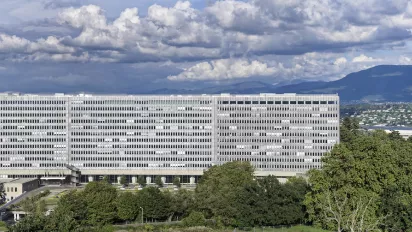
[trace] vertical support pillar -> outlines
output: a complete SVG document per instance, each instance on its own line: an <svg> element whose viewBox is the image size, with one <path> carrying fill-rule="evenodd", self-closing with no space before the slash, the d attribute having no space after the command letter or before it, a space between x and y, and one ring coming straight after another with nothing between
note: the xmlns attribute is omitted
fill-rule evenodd
<svg viewBox="0 0 412 232"><path fill-rule="evenodd" d="M121 176L117 176L117 183L120 184L121 180Z"/></svg>
<svg viewBox="0 0 412 232"><path fill-rule="evenodd" d="M161 178L163 184L167 183L166 182L166 178L167 177L163 176Z"/></svg>
<svg viewBox="0 0 412 232"><path fill-rule="evenodd" d="M151 184L152 180L151 181L151 177L147 176L149 177L146 177L146 184Z"/></svg>
<svg viewBox="0 0 412 232"><path fill-rule="evenodd" d="M136 184L137 182L137 178L138 177L134 176L132 178L132 184Z"/></svg>
<svg viewBox="0 0 412 232"><path fill-rule="evenodd" d="M190 179L190 184L195 184L195 177L191 176Z"/></svg>
<svg viewBox="0 0 412 232"><path fill-rule="evenodd" d="M88 182L93 182L94 180L93 176L88 176Z"/></svg>

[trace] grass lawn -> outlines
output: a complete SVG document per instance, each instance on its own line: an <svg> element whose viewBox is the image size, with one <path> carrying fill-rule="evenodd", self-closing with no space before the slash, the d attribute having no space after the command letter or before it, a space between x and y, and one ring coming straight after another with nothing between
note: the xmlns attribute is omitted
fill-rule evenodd
<svg viewBox="0 0 412 232"><path fill-rule="evenodd" d="M58 202L60 198L68 192L68 190L65 190L56 194L53 194L53 193L41 199L44 199L46 203L46 205L57 205Z"/></svg>
<svg viewBox="0 0 412 232"><path fill-rule="evenodd" d="M263 229L264 230L260 229L262 228L254 230L257 232L261 231L270 232L328 232L328 231L320 229L314 227L304 226L293 226L295 227L285 228L273 228Z"/></svg>

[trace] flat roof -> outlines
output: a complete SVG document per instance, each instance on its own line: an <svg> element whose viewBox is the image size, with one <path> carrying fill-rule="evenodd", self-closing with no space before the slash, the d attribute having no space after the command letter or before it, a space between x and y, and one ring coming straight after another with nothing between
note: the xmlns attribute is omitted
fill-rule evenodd
<svg viewBox="0 0 412 232"><path fill-rule="evenodd" d="M20 178L18 179L0 179L0 183L24 183L36 180L38 179L30 178Z"/></svg>
<svg viewBox="0 0 412 232"><path fill-rule="evenodd" d="M308 94L286 93L267 93L245 94L228 93L208 94L201 94L203 93L195 94L90 94L86 93L72 94L56 93L58 94L46 94L38 93L40 94L20 93L0 93L0 96L17 97L151 97L160 96L165 97L163 96L172 97L199 97L203 96L204 97L208 96L215 97L240 96L245 96L243 97L252 96L263 96L261 97L268 96L277 96L275 97L284 96L338 96L338 93L322 94Z"/></svg>

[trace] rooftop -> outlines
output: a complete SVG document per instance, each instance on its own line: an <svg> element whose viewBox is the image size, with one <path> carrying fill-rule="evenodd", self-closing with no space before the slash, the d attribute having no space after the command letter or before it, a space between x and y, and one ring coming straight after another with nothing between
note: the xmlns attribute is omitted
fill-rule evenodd
<svg viewBox="0 0 412 232"><path fill-rule="evenodd" d="M183 97L188 97L195 96L193 97L204 96L220 97L235 96L338 96L338 94L307 94L285 93L267 93L245 94L232 94L228 93L212 94L85 94L87 93L71 94L58 93L52 94L39 94L17 93L4 92L0 94L0 96L19 97L23 97L21 96L28 97L114 97L118 96L127 97L133 97L140 96L144 97L157 96Z"/></svg>

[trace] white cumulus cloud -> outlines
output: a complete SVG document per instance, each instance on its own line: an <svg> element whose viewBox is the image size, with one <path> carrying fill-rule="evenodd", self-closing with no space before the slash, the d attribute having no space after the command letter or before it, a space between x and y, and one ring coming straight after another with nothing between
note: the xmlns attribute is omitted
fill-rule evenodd
<svg viewBox="0 0 412 232"><path fill-rule="evenodd" d="M369 57L363 54L362 54L358 56L353 58L352 61L352 62L356 63L357 62L378 62L383 60L379 59L376 59L372 57Z"/></svg>
<svg viewBox="0 0 412 232"><path fill-rule="evenodd" d="M251 61L239 59L240 60L226 59L221 59L208 62L202 62L195 65L185 70L177 76L169 76L168 79L171 80L220 80L224 79L245 78L252 76L268 76L277 72L276 68L272 67L268 67L268 65L257 60Z"/></svg>

